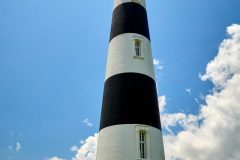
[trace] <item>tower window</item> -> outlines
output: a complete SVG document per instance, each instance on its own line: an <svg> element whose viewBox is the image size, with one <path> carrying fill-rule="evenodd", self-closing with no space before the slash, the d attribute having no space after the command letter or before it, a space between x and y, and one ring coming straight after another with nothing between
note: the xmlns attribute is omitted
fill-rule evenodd
<svg viewBox="0 0 240 160"><path fill-rule="evenodd" d="M141 41L139 40L135 40L135 52L136 56L141 57L142 56L141 49Z"/></svg>
<svg viewBox="0 0 240 160"><path fill-rule="evenodd" d="M144 131L140 131L139 134L139 154L141 155L139 155L141 159L146 159L147 155L146 149L147 151L146 142L146 132Z"/></svg>

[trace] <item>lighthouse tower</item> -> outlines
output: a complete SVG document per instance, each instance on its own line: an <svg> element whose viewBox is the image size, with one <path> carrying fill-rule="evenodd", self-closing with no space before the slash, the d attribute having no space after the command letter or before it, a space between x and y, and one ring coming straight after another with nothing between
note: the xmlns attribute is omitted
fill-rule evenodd
<svg viewBox="0 0 240 160"><path fill-rule="evenodd" d="M152 55L146 8L145 0L115 0L110 38L107 65L105 80L101 118L97 152L97 160L164 160L164 152L161 128L155 80Z"/></svg>

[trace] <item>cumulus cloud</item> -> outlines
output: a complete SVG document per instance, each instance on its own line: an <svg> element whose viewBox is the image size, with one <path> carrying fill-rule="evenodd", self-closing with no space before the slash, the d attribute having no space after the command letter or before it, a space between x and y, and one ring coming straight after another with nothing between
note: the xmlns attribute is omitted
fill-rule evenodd
<svg viewBox="0 0 240 160"><path fill-rule="evenodd" d="M81 122L83 123L89 127L92 127L94 125L88 120L90 119L85 119Z"/></svg>
<svg viewBox="0 0 240 160"><path fill-rule="evenodd" d="M163 65L161 64L159 59L154 58L153 61L153 63L156 68L156 69L161 70L163 69Z"/></svg>
<svg viewBox="0 0 240 160"><path fill-rule="evenodd" d="M173 115L171 113L170 118L166 118L166 121L172 125L177 125L178 122L187 120L190 123L186 125L180 123L180 126L185 126L184 130L176 134L168 134L164 136L166 156L166 160L206 160L210 159L215 160L240 160L240 151L239 153L240 143L239 137L240 129L240 124L239 120L240 114L240 51L240 25L232 25L227 28L227 32L229 37L222 42L219 48L219 51L217 55L207 66L205 74L201 76L201 80L210 80L214 85L213 92L205 97L206 105L202 105L199 115L193 117L191 121L188 120L190 117L184 114L179 116L178 120L171 120Z"/></svg>
<svg viewBox="0 0 240 160"><path fill-rule="evenodd" d="M97 144L98 134L94 134L94 136L91 136L86 139L82 145L78 150L77 153L74 158L71 159L74 160L96 160Z"/></svg>
<svg viewBox="0 0 240 160"><path fill-rule="evenodd" d="M215 87L219 87L222 89L226 86L228 81L232 79L232 78L235 74L239 74L240 70L239 62L240 56L240 25L235 24L227 28L227 32L229 36L229 38L224 40L220 45L218 55L207 65L206 74L202 76L201 77L202 80L211 80L215 86Z"/></svg>
<svg viewBox="0 0 240 160"><path fill-rule="evenodd" d="M159 96L158 98L159 110L161 113L164 112L164 108L166 105L166 97L164 94L163 96Z"/></svg>

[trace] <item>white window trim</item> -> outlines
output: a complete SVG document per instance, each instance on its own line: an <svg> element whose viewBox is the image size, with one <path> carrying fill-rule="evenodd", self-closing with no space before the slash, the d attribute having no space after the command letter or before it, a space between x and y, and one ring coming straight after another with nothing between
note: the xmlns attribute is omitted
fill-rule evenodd
<svg viewBox="0 0 240 160"><path fill-rule="evenodd" d="M143 125L136 125L136 160L149 160L151 159L150 154L150 143L149 145L150 140L149 131L147 126ZM139 135L141 131L145 132L146 138L146 158L141 158L140 155L140 150L139 143L140 143L139 139Z"/></svg>
<svg viewBox="0 0 240 160"><path fill-rule="evenodd" d="M144 60L145 46L144 42L142 37L138 36L134 36L132 37L133 41L133 46L132 44L133 48L132 46L133 50L133 58ZM140 41L140 56L138 56L136 55L135 46L136 41Z"/></svg>
<svg viewBox="0 0 240 160"><path fill-rule="evenodd" d="M140 150L139 148L140 154L140 158L142 159L146 159L147 157L147 150L146 139L147 141L146 135L146 131L142 130L140 130L139 133L139 144Z"/></svg>
<svg viewBox="0 0 240 160"><path fill-rule="evenodd" d="M142 53L142 44L141 40L135 40L135 47L134 45L135 49L135 55L139 57L141 57Z"/></svg>

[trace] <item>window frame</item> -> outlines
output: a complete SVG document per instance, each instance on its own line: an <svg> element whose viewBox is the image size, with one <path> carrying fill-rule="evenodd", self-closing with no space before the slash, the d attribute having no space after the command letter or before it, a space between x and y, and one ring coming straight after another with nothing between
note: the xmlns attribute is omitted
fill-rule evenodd
<svg viewBox="0 0 240 160"><path fill-rule="evenodd" d="M135 56L142 57L142 42L140 40L136 39L134 45L135 52Z"/></svg>
<svg viewBox="0 0 240 160"><path fill-rule="evenodd" d="M144 60L144 52L145 48L144 44L145 44L142 37L137 36L133 36L133 48L132 46L133 50L133 58ZM139 43L139 55L137 54L136 47L136 43Z"/></svg>
<svg viewBox="0 0 240 160"><path fill-rule="evenodd" d="M140 154L139 152L140 159L146 159L147 157L147 147L146 142L147 140L146 135L146 131L142 130L140 130L139 133L138 137L139 135L139 150Z"/></svg>
<svg viewBox="0 0 240 160"><path fill-rule="evenodd" d="M136 150L137 148L136 155L136 159L139 160L147 160L151 159L150 156L149 152L150 144L149 145L150 139L149 134L148 127L144 125L136 125ZM144 151L144 159L141 155L140 146L141 143L145 143L143 145L145 150ZM144 139L145 137L144 141L140 141L140 133L144 133Z"/></svg>

